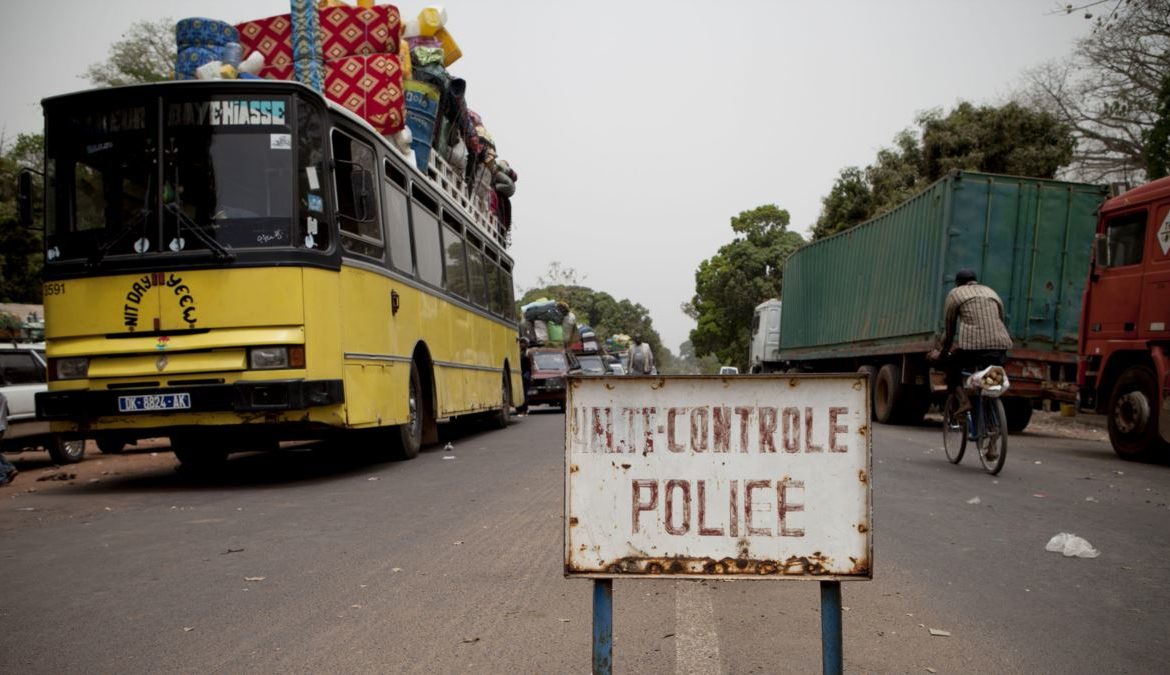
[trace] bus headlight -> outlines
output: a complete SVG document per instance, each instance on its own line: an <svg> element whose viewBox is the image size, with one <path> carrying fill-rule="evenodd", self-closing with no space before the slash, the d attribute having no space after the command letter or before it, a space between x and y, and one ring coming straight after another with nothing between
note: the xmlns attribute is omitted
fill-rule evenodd
<svg viewBox="0 0 1170 675"><path fill-rule="evenodd" d="M257 370L264 369L274 369L303 368L305 362L303 346L273 346L269 347L257 347L249 349L249 368Z"/></svg>
<svg viewBox="0 0 1170 675"><path fill-rule="evenodd" d="M49 369L50 377L55 380L78 379L85 379L88 375L88 357L68 357L66 358L60 358L50 359L50 365Z"/></svg>

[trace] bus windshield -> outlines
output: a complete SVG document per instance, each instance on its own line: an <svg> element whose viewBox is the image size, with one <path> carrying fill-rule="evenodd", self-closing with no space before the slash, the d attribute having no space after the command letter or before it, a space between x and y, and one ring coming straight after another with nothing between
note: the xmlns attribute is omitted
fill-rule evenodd
<svg viewBox="0 0 1170 675"><path fill-rule="evenodd" d="M239 250L281 248L323 249L326 239L316 224L325 217L322 198L309 193L323 178L323 132L318 113L307 105L299 106L301 120L296 120L292 95L226 95L189 92L180 97L143 96L139 102L122 99L104 109L87 104L49 112L47 127L47 156L50 172L47 226L47 261L85 258L92 264L121 257L210 255L218 259L232 259Z"/></svg>

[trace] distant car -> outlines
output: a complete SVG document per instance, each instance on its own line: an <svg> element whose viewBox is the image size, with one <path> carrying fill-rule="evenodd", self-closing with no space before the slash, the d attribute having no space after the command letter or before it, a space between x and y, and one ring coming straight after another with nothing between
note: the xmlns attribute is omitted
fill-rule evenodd
<svg viewBox="0 0 1170 675"><path fill-rule="evenodd" d="M529 362L528 380L526 384L526 404L531 405L554 405L563 410L566 404L566 377L569 372L579 368L576 359L562 349L550 348L530 348L525 355Z"/></svg>
<svg viewBox="0 0 1170 675"><path fill-rule="evenodd" d="M43 343L0 344L0 389L4 394L9 407L8 428L0 445L3 452L18 452L46 448L55 464L65 464L78 462L85 456L85 440L74 440L66 441L51 433L48 422L36 419L35 397L37 393L47 391L47 361L45 357Z"/></svg>
<svg viewBox="0 0 1170 675"><path fill-rule="evenodd" d="M719 375L735 375L739 373L738 368L733 366L722 366L719 371Z"/></svg>
<svg viewBox="0 0 1170 675"><path fill-rule="evenodd" d="M602 375L609 374L609 370L602 356L598 354L575 354L576 359L579 364L583 374L590 375Z"/></svg>

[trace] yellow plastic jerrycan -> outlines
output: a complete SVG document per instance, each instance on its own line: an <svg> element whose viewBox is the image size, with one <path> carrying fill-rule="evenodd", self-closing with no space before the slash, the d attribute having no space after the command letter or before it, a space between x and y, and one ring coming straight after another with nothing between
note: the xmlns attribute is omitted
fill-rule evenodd
<svg viewBox="0 0 1170 675"><path fill-rule="evenodd" d="M435 36L437 32L441 30L446 22L446 11L440 6L429 6L420 11L418 16L419 34L425 37Z"/></svg>
<svg viewBox="0 0 1170 675"><path fill-rule="evenodd" d="M435 37L440 40L444 53L444 67L448 67L462 56L460 48L448 31L444 28L440 28Z"/></svg>

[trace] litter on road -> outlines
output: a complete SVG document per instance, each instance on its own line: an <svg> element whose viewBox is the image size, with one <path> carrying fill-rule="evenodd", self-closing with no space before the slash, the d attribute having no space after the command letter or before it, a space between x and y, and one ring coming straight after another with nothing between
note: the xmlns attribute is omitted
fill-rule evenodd
<svg viewBox="0 0 1170 675"><path fill-rule="evenodd" d="M966 501L967 504L975 505L981 503L981 501L980 497L976 496Z"/></svg>
<svg viewBox="0 0 1170 675"><path fill-rule="evenodd" d="M1047 551L1062 553L1065 557L1096 558L1101 554L1087 540L1070 533L1059 533L1051 538L1045 547Z"/></svg>
<svg viewBox="0 0 1170 675"><path fill-rule="evenodd" d="M951 633L945 630L930 628L928 633L932 636L945 637L950 637Z"/></svg>

